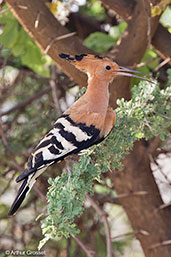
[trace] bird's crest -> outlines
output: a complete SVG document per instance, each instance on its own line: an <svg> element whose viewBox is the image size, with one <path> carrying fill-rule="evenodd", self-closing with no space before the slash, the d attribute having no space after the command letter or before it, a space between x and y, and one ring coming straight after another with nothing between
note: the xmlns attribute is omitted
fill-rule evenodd
<svg viewBox="0 0 171 257"><path fill-rule="evenodd" d="M104 57L104 58L98 55L88 54L83 54L85 53L78 55L71 55L63 53L59 54L59 57L68 61L79 69L83 71L84 72L88 72L88 71L93 69L92 63L94 64L93 66L96 67L96 65L100 64L102 63L98 61L102 61L103 58L103 61L109 61L109 59ZM110 62L113 62L111 59Z"/></svg>
<svg viewBox="0 0 171 257"><path fill-rule="evenodd" d="M72 55L67 54L63 53L62 53L58 55L60 56L59 57L63 59L67 59L65 60L72 62L77 61L81 61L84 59L82 58L87 59L102 59L104 58L98 55L85 54L75 55L74 56Z"/></svg>
<svg viewBox="0 0 171 257"><path fill-rule="evenodd" d="M139 78L146 81L153 83L154 83L152 80L145 78L148 77L152 78L151 77L150 75L142 73L142 72L121 66L120 66L111 59L106 57L102 57L98 55L89 54L71 55L63 53L59 54L59 56L60 58L65 59L75 66L79 69L85 72L90 71L88 72L93 71L93 70L96 65L99 65L99 59L102 61L101 64L103 63L106 65L105 67L108 72L107 74L112 73L114 74L111 76L115 76L117 75L131 77ZM142 77L145 76L147 77Z"/></svg>
<svg viewBox="0 0 171 257"><path fill-rule="evenodd" d="M63 59L66 59L68 61L72 61L70 62L75 61L80 61L86 56L88 55L86 54L75 55L75 56L67 54L61 53L60 55L59 53L59 57Z"/></svg>

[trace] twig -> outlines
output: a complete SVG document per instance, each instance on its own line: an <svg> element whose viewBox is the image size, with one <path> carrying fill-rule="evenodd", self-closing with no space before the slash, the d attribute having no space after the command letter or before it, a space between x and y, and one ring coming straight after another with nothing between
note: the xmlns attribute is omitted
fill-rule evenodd
<svg viewBox="0 0 171 257"><path fill-rule="evenodd" d="M49 86L45 88L45 89L38 93L33 96L32 96L29 98L20 103L17 104L8 110L0 113L0 117L2 117L2 116L10 114L12 112L17 110L18 109L23 108L28 105L32 103L32 102L36 100L45 94L47 94L50 90L51 92L51 87Z"/></svg>
<svg viewBox="0 0 171 257"><path fill-rule="evenodd" d="M163 204L159 206L156 210L157 213L159 210L163 210L163 209L168 207L171 206L171 202L167 203L169 204Z"/></svg>
<svg viewBox="0 0 171 257"><path fill-rule="evenodd" d="M2 126L1 119L0 122L0 136L1 136L4 147L7 149L8 145L8 141L7 140L4 132Z"/></svg>
<svg viewBox="0 0 171 257"><path fill-rule="evenodd" d="M148 45L146 46L150 46L151 40L150 36L151 34L151 14L149 14L147 8L146 4L147 4L145 0L142 0L143 5L144 7L144 11L147 18L147 36L148 42L147 40ZM149 0L148 1L150 6L150 10L151 8L151 4Z"/></svg>
<svg viewBox="0 0 171 257"><path fill-rule="evenodd" d="M146 118L144 118L144 122L145 126L147 126L152 133L153 130Z"/></svg>
<svg viewBox="0 0 171 257"><path fill-rule="evenodd" d="M66 254L67 257L71 256L70 255L71 243L71 238L68 238L67 241Z"/></svg>
<svg viewBox="0 0 171 257"><path fill-rule="evenodd" d="M154 70L155 72L158 71L158 70L169 62L171 61L171 58L169 57L167 58L158 65Z"/></svg>
<svg viewBox="0 0 171 257"><path fill-rule="evenodd" d="M21 9L26 10L29 8L27 6L19 5L13 5ZM13 7L12 5L11 9Z"/></svg>
<svg viewBox="0 0 171 257"><path fill-rule="evenodd" d="M29 8L27 6L19 5L15 5L11 6L0 11L0 15L7 12L12 9L12 8L16 6L17 7L24 10L27 10Z"/></svg>
<svg viewBox="0 0 171 257"><path fill-rule="evenodd" d="M56 80L56 67L54 64L51 68L51 78L49 82L50 85L52 89L52 95L54 103L56 109L58 114L62 113L61 112L61 111L58 98L58 94L57 92L55 80Z"/></svg>
<svg viewBox="0 0 171 257"><path fill-rule="evenodd" d="M86 194L86 199L90 202L92 206L96 211L101 218L104 224L106 236L107 253L106 257L112 257L112 246L111 237L109 224L107 219L106 214L96 203L90 196Z"/></svg>
<svg viewBox="0 0 171 257"><path fill-rule="evenodd" d="M5 193L9 186L11 182L14 178L15 174L15 172L14 172L10 179L8 181L7 185L5 186L0 194L1 195L3 195Z"/></svg>
<svg viewBox="0 0 171 257"><path fill-rule="evenodd" d="M2 127L1 120L0 121L0 136L1 136L4 147L6 150L10 158L11 157L13 160L13 164L16 168L18 170L22 170L22 168L18 162L17 163L16 159L13 159L13 155L9 148L8 147L8 141Z"/></svg>
<svg viewBox="0 0 171 257"><path fill-rule="evenodd" d="M35 25L35 29L38 28L40 17L41 13L39 12L38 12L35 22L34 27Z"/></svg>
<svg viewBox="0 0 171 257"><path fill-rule="evenodd" d="M159 243L154 244L148 249L152 249L151 250L155 248L157 248L163 246L171 245L171 240L167 240L163 241Z"/></svg>
<svg viewBox="0 0 171 257"><path fill-rule="evenodd" d="M154 60L158 60L159 61L160 60L159 56L158 58L154 58L156 59L152 58L150 59L145 62L142 62L134 66L137 68L143 67L149 64L150 63L154 62Z"/></svg>
<svg viewBox="0 0 171 257"><path fill-rule="evenodd" d="M148 192L146 191L137 191L135 192L129 193L125 193L117 195L116 198L123 198L131 196L143 196L148 194Z"/></svg>
<svg viewBox="0 0 171 257"><path fill-rule="evenodd" d="M66 38L74 36L76 33L77 32L71 32L73 33L68 33L61 36L58 36L51 40L51 41L48 45L44 51L44 54L47 54L50 48L51 48L55 41L60 41L58 40L66 39Z"/></svg>
<svg viewBox="0 0 171 257"><path fill-rule="evenodd" d="M155 111L152 111L159 116L160 116L168 120L171 120L171 118L167 116L162 114Z"/></svg>
<svg viewBox="0 0 171 257"><path fill-rule="evenodd" d="M148 232L144 230L135 230L135 231L122 234L112 237L112 240L115 240L122 237L133 236L137 235L135 234L149 235L149 232Z"/></svg>
<svg viewBox="0 0 171 257"><path fill-rule="evenodd" d="M4 13L5 13L10 10L10 7L7 8L0 11L0 15Z"/></svg>
<svg viewBox="0 0 171 257"><path fill-rule="evenodd" d="M151 162L152 162L156 165L158 170L164 178L169 185L171 185L171 182L169 178L163 171L160 165L157 161L157 160L154 159L152 155L149 155Z"/></svg>
<svg viewBox="0 0 171 257"><path fill-rule="evenodd" d="M110 194L106 195L96 193L94 194L95 198L96 199L97 199L100 204L101 205L102 205L107 202L112 204L121 205L120 200L119 202L119 198L115 197L114 197L111 195Z"/></svg>
<svg viewBox="0 0 171 257"><path fill-rule="evenodd" d="M78 237L74 236L73 237L74 239L80 247L81 247L88 257L95 257L95 252L86 246Z"/></svg>

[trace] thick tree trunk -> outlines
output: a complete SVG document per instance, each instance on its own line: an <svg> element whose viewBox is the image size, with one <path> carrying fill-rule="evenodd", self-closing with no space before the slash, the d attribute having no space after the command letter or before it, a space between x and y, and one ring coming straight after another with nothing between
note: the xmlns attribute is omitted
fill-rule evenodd
<svg viewBox="0 0 171 257"><path fill-rule="evenodd" d="M141 142L137 142L133 151L124 161L125 169L121 172L114 172L112 175L115 189L118 194L127 194L129 197L122 198L121 202L126 211L132 226L134 230L139 231L136 235L140 242L144 251L146 257L171 257L171 247L168 245L161 246L163 242L168 242L171 238L171 209L169 208L158 211L158 207L162 204L161 198L150 168L150 162L148 156L148 149L143 146ZM74 68L73 66L58 58L58 53L63 52L77 54L90 51L82 45L77 37L68 38L61 40L57 40L56 37L69 33L66 29L60 25L47 8L42 0L37 0L31 1L29 0L6 0L15 15L26 30L40 47L44 51L49 48L48 53L61 69L79 84L86 85L86 76ZM103 3L110 5L115 2L116 11L122 10L120 6L124 5L127 10L125 16L128 21L131 14L132 18L128 26L128 35L124 35L120 43L114 51L115 57L119 62L119 64L132 65L139 62L145 52L147 45L148 17L149 7L144 11L143 3L148 5L149 1L143 1L139 0L138 5L134 6L136 2L129 0L116 1L103 0ZM116 104L116 99L123 97L128 99L130 97L129 86L129 79L123 79L121 80L115 80L111 86L112 94L111 102L114 107ZM151 35L155 34L155 31L158 24L158 18L156 17L151 22ZM154 42L160 41L160 35L156 34ZM35 27L35 22L37 19L39 13L39 18L38 27ZM130 12L130 8L134 8L134 12ZM160 46L164 53L163 45Z"/></svg>
<svg viewBox="0 0 171 257"><path fill-rule="evenodd" d="M158 209L163 203L157 186L154 179L150 166L149 153L147 148L141 142L137 142L134 147L134 149L130 155L124 160L124 170L120 172L118 171L113 172L112 177L113 182L116 190L118 194L123 194L127 196L120 198L120 201L126 211L131 224L133 229L137 233L136 236L140 242L146 257L171 257L171 244L169 245L163 246L164 242L168 242L171 238L171 206L164 209Z"/></svg>
<svg viewBox="0 0 171 257"><path fill-rule="evenodd" d="M153 36L158 26L159 16L152 18L150 16L151 9L148 0L140 0L134 8L131 19L128 23L127 29L120 40L117 45L108 55L110 57L112 56L120 65L124 66L133 67L140 62L145 52L147 47L150 43ZM116 81L118 82L114 81L111 87L112 99L111 105L116 106L116 102L117 98L123 97L126 99L130 99L130 90L129 92L130 79L122 77L118 77ZM117 96L116 94L117 91Z"/></svg>

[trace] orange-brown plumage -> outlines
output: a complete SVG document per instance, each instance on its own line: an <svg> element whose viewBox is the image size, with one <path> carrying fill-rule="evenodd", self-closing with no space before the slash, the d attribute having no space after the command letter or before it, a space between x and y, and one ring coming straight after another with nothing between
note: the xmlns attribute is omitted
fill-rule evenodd
<svg viewBox="0 0 171 257"><path fill-rule="evenodd" d="M89 126L92 124L101 131L106 131L110 132L109 129L105 129L109 122L105 123L108 119L106 116L109 103L109 87L108 89L109 84L113 79L117 75L112 72L118 69L118 65L111 60L107 58L102 59L97 56L91 55L87 55L82 58L82 60L77 60L73 58L75 60L68 60L79 69L87 73L88 77L88 84L86 93L66 111L74 121L79 122L77 121L84 122ZM112 125L111 130L114 125L116 118L110 115L110 119L112 119ZM107 66L111 68L108 71L106 68ZM100 133L103 134L103 132Z"/></svg>

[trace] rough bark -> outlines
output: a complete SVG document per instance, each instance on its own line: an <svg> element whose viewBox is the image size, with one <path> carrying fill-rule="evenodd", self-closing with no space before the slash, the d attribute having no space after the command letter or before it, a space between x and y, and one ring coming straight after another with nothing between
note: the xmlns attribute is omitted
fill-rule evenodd
<svg viewBox="0 0 171 257"><path fill-rule="evenodd" d="M133 10L136 5L136 1L134 0L119 0L121 1L115 0L101 0L101 1L105 7L114 11L124 20L127 21L130 19L131 19Z"/></svg>
<svg viewBox="0 0 171 257"><path fill-rule="evenodd" d="M166 209L159 210L159 208L163 203L161 199L159 191L154 179L150 166L150 161L148 155L148 150L141 142L137 142L134 147L134 149L130 155L124 160L124 170L120 172L116 171L112 172L112 179L114 183L115 188L118 194L124 194L128 196L119 200L126 211L132 227L135 232L137 232L136 236L139 240L143 249L144 253L146 257L171 257L171 245L167 246L162 246L162 242L170 240L171 236L171 224L170 219L171 211L171 207L167 207Z"/></svg>
<svg viewBox="0 0 171 257"><path fill-rule="evenodd" d="M165 246L161 247L159 244L171 238L171 227L170 216L171 212L170 208L157 211L157 209L162 203L161 197L151 172L147 149L140 142L135 145L133 152L124 160L125 167L122 172L113 172L112 177L117 194L125 193L131 196L120 200L124 207L130 220L132 226L135 231L143 230L149 232L146 236L140 232L137 237L140 241L146 257L169 257L171 252L170 246ZM75 54L83 52L89 52L80 42L76 37L69 38L59 41L54 41L54 38L68 33L66 29L60 25L47 8L42 1L38 0L31 1L27 0L5 0L11 6L12 10L23 26L34 39L43 51L50 45L48 53L61 69L71 77L78 83L82 85L86 83L86 76L81 73L72 66L58 58L58 53L65 52ZM119 64L126 65L132 65L139 62L145 51L148 43L147 36L148 24L147 19L148 7L145 12L143 2L148 5L149 1L139 1L135 8L127 29L128 34L123 37L120 43L115 50L114 58L119 61ZM112 93L111 102L114 107L117 99L121 97L128 98L130 97L128 84L129 80L125 79L121 80L117 79L111 86ZM151 20L151 36L155 33L156 28L158 24L158 17ZM148 193L144 195L130 195L131 192L144 191ZM36 29L34 23L39 12L40 14L39 26ZM120 3L127 3L124 0L120 1L109 1L111 2ZM20 8L19 5L27 7L27 9ZM128 1L132 7L132 1ZM158 245L158 247L153 246Z"/></svg>
<svg viewBox="0 0 171 257"><path fill-rule="evenodd" d="M162 58L166 58L170 57L171 59L171 35L163 26L159 24L155 34L154 35L152 41L152 43L155 48L158 52ZM171 60L170 61L171 63Z"/></svg>

